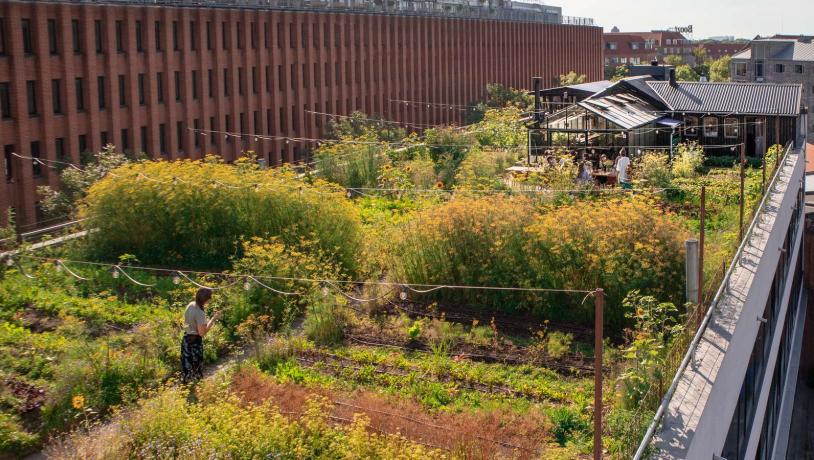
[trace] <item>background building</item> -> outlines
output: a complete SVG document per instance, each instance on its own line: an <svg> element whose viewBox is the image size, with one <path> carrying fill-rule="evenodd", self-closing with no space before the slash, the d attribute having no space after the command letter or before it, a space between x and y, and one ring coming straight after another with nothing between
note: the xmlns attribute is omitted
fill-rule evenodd
<svg viewBox="0 0 814 460"><path fill-rule="evenodd" d="M797 38L759 38L752 41L747 49L733 56L731 67L732 80L737 82L774 83L793 83L802 84L803 88L802 97L802 105L810 110L814 105L814 44L809 36ZM809 117L808 124L809 137L814 136L814 117Z"/></svg>
<svg viewBox="0 0 814 460"><path fill-rule="evenodd" d="M542 76L549 87L560 74L574 71L596 81L602 77L602 31L588 19L563 17L559 8L537 4L491 1L473 6L461 1L425 2L269 1L263 3L239 0L202 2L189 0L128 2L110 0L91 4L65 1L0 2L0 142L3 148L6 179L0 186L0 211L13 206L21 225L37 221L35 186L58 184L57 172L13 154L78 163L81 154L112 142L122 150L170 159L198 158L211 151L231 160L250 149L272 164L302 160L316 143L299 140L321 138L327 118L307 111L343 114L358 110L400 122L427 124L463 121L465 105L484 98L487 82L524 88L529 74ZM243 141L226 135L196 135L191 129L281 136L278 140ZM426 101L427 105L404 101Z"/></svg>
<svg viewBox="0 0 814 460"><path fill-rule="evenodd" d="M604 33L603 40L605 66L614 67L627 64L632 65L650 64L654 59L662 63L664 57L670 55L682 56L688 64L693 62L693 43L679 32L671 31L653 31L651 32L616 32Z"/></svg>

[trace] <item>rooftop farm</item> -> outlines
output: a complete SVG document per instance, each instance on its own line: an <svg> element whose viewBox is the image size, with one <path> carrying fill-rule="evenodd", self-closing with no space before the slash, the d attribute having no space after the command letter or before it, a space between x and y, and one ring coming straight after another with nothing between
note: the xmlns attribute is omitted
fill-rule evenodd
<svg viewBox="0 0 814 460"><path fill-rule="evenodd" d="M670 163L665 153L645 152L633 156L634 189L598 188L576 182L577 160L565 150L557 152L557 166L508 177L506 170L526 158L525 128L518 121L529 103L521 93L493 87L491 99L473 112L471 125L439 127L414 134L358 113L331 123L331 142L322 143L308 167L260 168L247 145L245 157L229 165L216 157L168 162L126 157L109 148L75 168L61 170L63 191L41 190L45 211L84 219L85 237L35 249L24 244L5 256L0 278L0 457L19 458L39 451L53 458L429 458L570 459L591 457L594 413L603 412L602 442L607 458L628 458L670 377L670 362L699 309L684 296L684 242L700 232L700 186L706 189L704 292L711 292L738 240L741 171L734 158L707 158L698 146L683 143ZM215 290L210 308L223 314L204 342L206 376L194 385L181 385L179 377L183 311L201 285ZM602 408L594 407L594 296L600 287L605 292ZM764 178L760 163L745 167L744 205L748 211L760 198ZM769 175L777 152L775 147L765 156Z"/></svg>

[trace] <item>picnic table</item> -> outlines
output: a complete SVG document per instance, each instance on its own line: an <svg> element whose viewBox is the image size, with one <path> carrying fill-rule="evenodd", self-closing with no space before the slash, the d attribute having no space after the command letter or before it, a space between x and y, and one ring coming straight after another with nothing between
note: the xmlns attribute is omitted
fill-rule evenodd
<svg viewBox="0 0 814 460"><path fill-rule="evenodd" d="M618 174L614 171L603 171L593 171L592 174L594 180L598 185L603 186L613 186L617 185L618 181Z"/></svg>

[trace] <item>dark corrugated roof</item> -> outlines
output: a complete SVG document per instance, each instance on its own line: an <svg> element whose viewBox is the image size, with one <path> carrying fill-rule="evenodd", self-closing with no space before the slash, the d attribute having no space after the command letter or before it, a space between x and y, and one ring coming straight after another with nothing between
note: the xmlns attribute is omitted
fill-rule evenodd
<svg viewBox="0 0 814 460"><path fill-rule="evenodd" d="M709 82L680 82L673 86L669 82L647 81L648 86L653 89L672 111L745 114L795 116L799 115L801 106L802 86L798 84L715 83Z"/></svg>
<svg viewBox="0 0 814 460"><path fill-rule="evenodd" d="M634 129L662 118L663 114L657 113L659 109L642 99L629 93L621 95L609 95L597 97L593 97L578 104L588 110L625 129Z"/></svg>

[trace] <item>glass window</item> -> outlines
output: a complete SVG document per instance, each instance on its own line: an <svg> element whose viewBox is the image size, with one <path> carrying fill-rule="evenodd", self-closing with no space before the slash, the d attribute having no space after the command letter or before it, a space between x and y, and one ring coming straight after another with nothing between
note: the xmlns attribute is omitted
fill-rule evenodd
<svg viewBox="0 0 814 460"><path fill-rule="evenodd" d="M161 22L159 21L155 21L154 24L155 43L155 47L157 52L161 52L162 50L162 41L161 26Z"/></svg>
<svg viewBox="0 0 814 460"><path fill-rule="evenodd" d="M23 45L23 49L25 54L33 54L34 52L31 20L27 18L23 18L21 21L21 29Z"/></svg>
<svg viewBox="0 0 814 460"><path fill-rule="evenodd" d="M6 50L6 37L5 18L0 17L0 56L6 55L7 51Z"/></svg>
<svg viewBox="0 0 814 460"><path fill-rule="evenodd" d="M118 53L124 53L123 34L123 23L120 19L115 22L115 33L116 49Z"/></svg>
<svg viewBox="0 0 814 460"><path fill-rule="evenodd" d="M761 78L764 77L763 61L756 61L755 64L755 77Z"/></svg>
<svg viewBox="0 0 814 460"><path fill-rule="evenodd" d="M718 137L718 125L719 125L717 117L705 117L703 122L704 128L704 136L710 138Z"/></svg>
<svg viewBox="0 0 814 460"><path fill-rule="evenodd" d="M739 136L739 132L738 119L736 118L725 118L724 123L724 130L726 138L736 138Z"/></svg>
<svg viewBox="0 0 814 460"><path fill-rule="evenodd" d="M158 103L164 103L164 83L163 72L158 72L156 76L156 87L157 99Z"/></svg>
<svg viewBox="0 0 814 460"><path fill-rule="evenodd" d="M778 73L784 73L785 69L785 68L784 64L775 64L775 72Z"/></svg>
<svg viewBox="0 0 814 460"><path fill-rule="evenodd" d="M81 41L80 24L78 20L72 20L72 47L75 54L80 54L82 50L81 49Z"/></svg>
<svg viewBox="0 0 814 460"><path fill-rule="evenodd" d="M57 23L55 19L48 19L48 35L49 51L52 56L58 54L58 42Z"/></svg>
<svg viewBox="0 0 814 460"><path fill-rule="evenodd" d="M99 20L95 20L94 23L95 50L97 54L103 54L102 26L102 22Z"/></svg>
<svg viewBox="0 0 814 460"><path fill-rule="evenodd" d="M685 125L684 135L688 137L697 137L699 121L697 117L690 116L686 116L684 119Z"/></svg>
<svg viewBox="0 0 814 460"><path fill-rule="evenodd" d="M97 76L97 95L98 99L99 109L102 110L106 109L106 98L105 77L103 76Z"/></svg>
<svg viewBox="0 0 814 460"><path fill-rule="evenodd" d="M119 103L121 107L126 107L127 103L126 92L126 84L125 75L119 75L118 78Z"/></svg>
<svg viewBox="0 0 814 460"><path fill-rule="evenodd" d="M61 83L61 79L53 79L52 82L52 95L51 95L54 114L62 114L62 106Z"/></svg>
<svg viewBox="0 0 814 460"><path fill-rule="evenodd" d="M805 66L797 64L799 65L795 65L795 73L800 74L804 73L804 67Z"/></svg>
<svg viewBox="0 0 814 460"><path fill-rule="evenodd" d="M38 106L36 86L36 81L30 80L26 82L27 97L28 107L28 114L33 117L38 115Z"/></svg>
<svg viewBox="0 0 814 460"><path fill-rule="evenodd" d="M0 117L3 119L9 119L12 117L11 108L11 103L10 86L9 82L0 82Z"/></svg>
<svg viewBox="0 0 814 460"><path fill-rule="evenodd" d="M735 66L735 72L736 76L745 77L747 73L747 64L745 63L736 63Z"/></svg>
<svg viewBox="0 0 814 460"><path fill-rule="evenodd" d="M143 43L143 30L142 21L136 21L135 28L136 48L138 52L144 52Z"/></svg>
<svg viewBox="0 0 814 460"><path fill-rule="evenodd" d="M30 145L30 149L31 157L35 159L32 163L34 177L41 177L42 173L42 165L39 159L41 156L40 145L40 141L32 141Z"/></svg>
<svg viewBox="0 0 814 460"><path fill-rule="evenodd" d="M173 21L172 24L172 32L173 50L175 51L179 51L180 49L179 30L179 25L178 21Z"/></svg>
<svg viewBox="0 0 814 460"><path fill-rule="evenodd" d="M84 93L84 81L82 77L77 77L75 80L75 92L76 97L77 111L84 111L85 107L84 100L85 102Z"/></svg>

